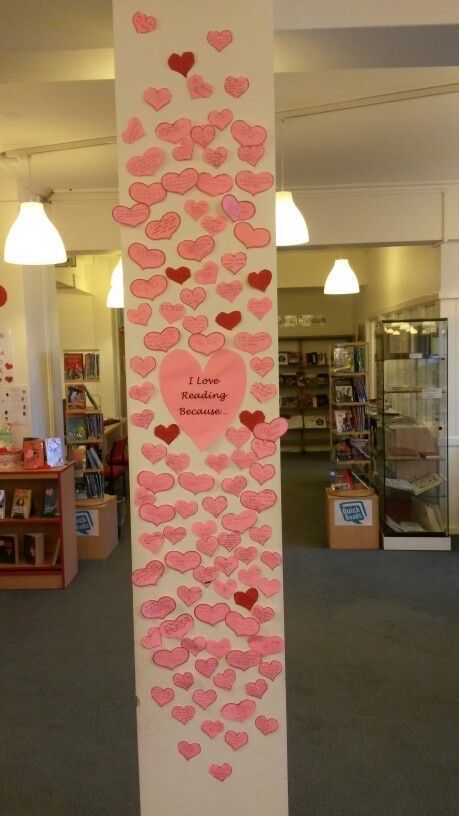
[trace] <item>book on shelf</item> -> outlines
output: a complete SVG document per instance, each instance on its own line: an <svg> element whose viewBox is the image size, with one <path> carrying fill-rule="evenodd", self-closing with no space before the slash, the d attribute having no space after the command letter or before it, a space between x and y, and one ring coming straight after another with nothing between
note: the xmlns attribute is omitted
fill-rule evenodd
<svg viewBox="0 0 459 816"><path fill-rule="evenodd" d="M294 414L287 418L288 424L288 429L292 430L295 429L303 429L303 419L301 414Z"/></svg>
<svg viewBox="0 0 459 816"><path fill-rule="evenodd" d="M365 429L365 415L363 407L359 406L345 409L337 409L333 411L334 422L336 430L340 433L353 432L363 432Z"/></svg>
<svg viewBox="0 0 459 816"><path fill-rule="evenodd" d="M421 499L414 499L414 513L417 519L424 529L430 532L445 532L445 525L442 519L441 512L438 504L420 500Z"/></svg>
<svg viewBox="0 0 459 816"><path fill-rule="evenodd" d="M353 349L354 367L354 371L359 372L364 372L366 369L366 355L364 346L355 346Z"/></svg>
<svg viewBox="0 0 459 816"><path fill-rule="evenodd" d="M77 380L82 380L84 377L84 366L83 353L66 353L63 354L64 360L64 380L68 381Z"/></svg>
<svg viewBox="0 0 459 816"><path fill-rule="evenodd" d="M19 551L18 536L15 534L0 535L0 564L17 564L19 561Z"/></svg>
<svg viewBox="0 0 459 816"><path fill-rule="evenodd" d="M308 415L304 415L303 419L304 421L304 429L324 429L328 427L328 421L326 416L318 415L320 416Z"/></svg>
<svg viewBox="0 0 459 816"><path fill-rule="evenodd" d="M41 439L33 438L24 438L23 443L23 463L25 469L35 469L44 467L45 462L44 453L44 441Z"/></svg>
<svg viewBox="0 0 459 816"><path fill-rule="evenodd" d="M437 473L432 473L424 477L416 480L410 481L406 479L399 478L385 477L385 486L414 494L416 496L420 495L442 485L445 481L445 479Z"/></svg>
<svg viewBox="0 0 459 816"><path fill-rule="evenodd" d="M424 528L419 522L411 521L412 520L404 521L397 521L390 516L391 515L386 514L386 525L395 532L412 533L427 532Z"/></svg>
<svg viewBox="0 0 459 816"><path fill-rule="evenodd" d="M60 549L61 539L57 538L53 549L51 555L51 562L50 560L51 565L55 566L58 560L59 553Z"/></svg>
<svg viewBox="0 0 459 816"><path fill-rule="evenodd" d="M318 353L316 352L307 352L304 356L303 361L306 366L317 366L318 364Z"/></svg>
<svg viewBox="0 0 459 816"><path fill-rule="evenodd" d="M99 455L99 454L93 446L90 446L87 451L87 458L92 468L97 469L103 469L103 463Z"/></svg>
<svg viewBox="0 0 459 816"><path fill-rule="evenodd" d="M75 479L75 497L77 501L86 500L88 497L88 493L86 481L87 480L83 477Z"/></svg>
<svg viewBox="0 0 459 816"><path fill-rule="evenodd" d="M102 437L104 428L103 423L103 418L101 413L95 413L93 414L86 414L85 417L86 434L86 438L98 438Z"/></svg>
<svg viewBox="0 0 459 816"><path fill-rule="evenodd" d="M0 448L9 449L13 448L13 424L9 422L4 421L0 421Z"/></svg>
<svg viewBox="0 0 459 816"><path fill-rule="evenodd" d="M65 461L63 442L61 438L54 438L46 438L45 443L46 461L49 467L54 467L62 466Z"/></svg>
<svg viewBox="0 0 459 816"><path fill-rule="evenodd" d="M6 492L3 488L1 491L0 489L0 518L3 519L5 518L6 496Z"/></svg>
<svg viewBox="0 0 459 816"><path fill-rule="evenodd" d="M86 473L85 478L87 489L87 498L102 498L104 495L104 477L103 473L97 472L99 473Z"/></svg>
<svg viewBox="0 0 459 816"><path fill-rule="evenodd" d="M87 445L72 445L70 449L70 453L72 460L74 464L75 473L82 473L87 465Z"/></svg>
<svg viewBox="0 0 459 816"><path fill-rule="evenodd" d="M85 392L87 399L93 408L97 410L99 407L96 397L91 393L87 387L88 386L84 386Z"/></svg>
<svg viewBox="0 0 459 816"><path fill-rule="evenodd" d="M279 377L279 385L282 386L293 387L297 386L297 374L280 374Z"/></svg>
<svg viewBox="0 0 459 816"><path fill-rule="evenodd" d="M99 353L89 352L84 355L84 379L87 380L99 379Z"/></svg>
<svg viewBox="0 0 459 816"><path fill-rule="evenodd" d="M32 492L30 489L16 488L14 492L11 514L12 518L28 519L30 515L32 502Z"/></svg>
<svg viewBox="0 0 459 816"><path fill-rule="evenodd" d="M354 369L354 356L352 347L340 346L335 346L333 349L333 359L332 366L335 371L347 371L352 372Z"/></svg>
<svg viewBox="0 0 459 816"><path fill-rule="evenodd" d="M22 546L22 557L25 563L37 566L44 562L44 533L28 533L23 535Z"/></svg>
<svg viewBox="0 0 459 816"><path fill-rule="evenodd" d="M299 352L293 351L289 351L288 354L288 364L291 365L299 365L300 363L300 356Z"/></svg>
<svg viewBox="0 0 459 816"><path fill-rule="evenodd" d="M336 403L343 402L350 402L354 401L354 394L352 385L347 381L344 382L336 381L334 385L334 398Z"/></svg>
<svg viewBox="0 0 459 816"><path fill-rule="evenodd" d="M44 498L43 517L55 517L59 515L58 498L58 492L56 487L49 486L45 488L44 494Z"/></svg>
<svg viewBox="0 0 459 816"><path fill-rule="evenodd" d="M86 431L85 414L70 416L66 417L67 440L77 442L81 440L85 440L87 436Z"/></svg>
<svg viewBox="0 0 459 816"><path fill-rule="evenodd" d="M76 384L66 385L66 405L68 410L75 409L86 409L86 389L84 385Z"/></svg>
<svg viewBox="0 0 459 816"><path fill-rule="evenodd" d="M332 489L337 491L340 490L352 490L354 485L352 473L350 469L346 468L341 471L336 471L332 470L330 473L330 481Z"/></svg>
<svg viewBox="0 0 459 816"><path fill-rule="evenodd" d="M278 362L279 366L287 366L289 363L288 352L279 352L278 355Z"/></svg>
<svg viewBox="0 0 459 816"><path fill-rule="evenodd" d="M284 395L282 395L280 399L280 407L283 408L296 408L298 404L296 396Z"/></svg>

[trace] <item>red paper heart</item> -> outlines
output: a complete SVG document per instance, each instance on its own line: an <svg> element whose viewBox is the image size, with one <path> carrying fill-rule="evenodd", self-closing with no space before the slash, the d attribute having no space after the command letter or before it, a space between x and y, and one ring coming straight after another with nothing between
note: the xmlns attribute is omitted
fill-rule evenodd
<svg viewBox="0 0 459 816"><path fill-rule="evenodd" d="M239 413L239 418L242 424L246 426L249 430L253 431L256 425L264 422L265 416L262 411L250 412L246 410Z"/></svg>
<svg viewBox="0 0 459 816"><path fill-rule="evenodd" d="M172 443L180 433L179 427L175 424L170 424L169 426L159 425L155 427L154 432L155 436L168 444Z"/></svg>
<svg viewBox="0 0 459 816"><path fill-rule="evenodd" d="M259 595L257 590L254 588L250 588L246 591L239 591L234 593L234 600L236 604L245 608L250 611L258 599Z"/></svg>
<svg viewBox="0 0 459 816"><path fill-rule="evenodd" d="M167 267L165 271L166 277L175 282L181 285L192 276L189 267L182 266L177 268Z"/></svg>
<svg viewBox="0 0 459 816"><path fill-rule="evenodd" d="M272 278L272 273L268 269L264 269L259 272L253 272L249 274L247 279L250 286L260 291L265 292L271 282Z"/></svg>
<svg viewBox="0 0 459 816"><path fill-rule="evenodd" d="M228 330L231 330L241 322L242 316L240 311L233 311L229 313L221 312L216 316L215 320L217 324Z"/></svg>
<svg viewBox="0 0 459 816"><path fill-rule="evenodd" d="M195 58L193 52L184 52L180 55L176 53L171 54L168 60L168 64L172 71L177 72L186 77L193 66L195 62Z"/></svg>

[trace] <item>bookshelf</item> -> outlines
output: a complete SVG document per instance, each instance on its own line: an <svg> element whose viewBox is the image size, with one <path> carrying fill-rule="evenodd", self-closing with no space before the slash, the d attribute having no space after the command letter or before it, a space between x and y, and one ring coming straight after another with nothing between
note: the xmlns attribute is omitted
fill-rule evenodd
<svg viewBox="0 0 459 816"><path fill-rule="evenodd" d="M75 464L75 495L79 505L88 500L104 498L103 450L104 434L103 414L100 407L100 399L96 390L100 383L100 358L99 351L95 349L73 349L63 351L64 384L65 388L65 428L68 459Z"/></svg>
<svg viewBox="0 0 459 816"><path fill-rule="evenodd" d="M331 345L329 349L330 368L329 373L329 418L331 458L334 466L352 469L361 469L364 474L373 463L369 445L370 435L368 413L368 348L366 342L340 342Z"/></svg>
<svg viewBox="0 0 459 816"><path fill-rule="evenodd" d="M0 489L4 491L3 512L4 516L0 518L0 589L65 589L77 574L78 568L75 520L75 509L73 463L59 467L28 470L21 468L0 472ZM21 495L28 493L30 497L30 516L21 518L12 518L12 512L16 491L21 491Z"/></svg>
<svg viewBox="0 0 459 816"><path fill-rule="evenodd" d="M329 450L329 362L328 353L330 341L345 341L345 337L333 335L314 336L279 337L279 414L288 420L289 427L281 442L281 452L316 452Z"/></svg>

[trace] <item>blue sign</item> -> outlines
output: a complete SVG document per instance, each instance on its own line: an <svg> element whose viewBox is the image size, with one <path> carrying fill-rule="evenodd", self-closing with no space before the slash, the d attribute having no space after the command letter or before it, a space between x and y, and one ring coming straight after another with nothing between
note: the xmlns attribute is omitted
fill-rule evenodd
<svg viewBox="0 0 459 816"><path fill-rule="evenodd" d="M344 522L349 523L357 524L359 525L367 519L367 512L363 501L353 500L355 501L341 502L340 501L339 506Z"/></svg>
<svg viewBox="0 0 459 816"><path fill-rule="evenodd" d="M94 525L93 517L90 511L84 510L78 510L76 513L76 530L78 535L90 535Z"/></svg>

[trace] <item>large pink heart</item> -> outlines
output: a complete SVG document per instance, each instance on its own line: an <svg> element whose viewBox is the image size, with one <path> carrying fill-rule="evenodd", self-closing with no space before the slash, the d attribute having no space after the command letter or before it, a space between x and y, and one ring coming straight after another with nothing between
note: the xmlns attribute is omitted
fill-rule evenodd
<svg viewBox="0 0 459 816"><path fill-rule="evenodd" d="M215 440L222 437L237 413L244 397L246 388L246 370L243 360L237 353L227 350L220 350L212 353L203 368L193 355L184 350L174 350L166 355L160 367L159 376L161 393L168 409L179 426L192 440L201 451L210 447ZM182 394L198 395L183 398Z"/></svg>

